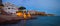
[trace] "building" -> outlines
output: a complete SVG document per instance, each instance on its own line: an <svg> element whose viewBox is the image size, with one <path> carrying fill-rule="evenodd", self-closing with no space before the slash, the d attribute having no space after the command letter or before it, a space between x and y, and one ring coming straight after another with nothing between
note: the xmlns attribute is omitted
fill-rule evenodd
<svg viewBox="0 0 60 26"><path fill-rule="evenodd" d="M15 14L16 12L17 10L18 12L18 7L13 4L12 4L8 2L7 2L3 4L5 6L1 9L4 9L2 10L8 14Z"/></svg>

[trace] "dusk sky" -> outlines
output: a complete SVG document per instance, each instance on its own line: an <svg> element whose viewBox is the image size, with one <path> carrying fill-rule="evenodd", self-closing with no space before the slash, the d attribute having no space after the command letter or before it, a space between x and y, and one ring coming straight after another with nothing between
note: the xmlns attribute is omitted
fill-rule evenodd
<svg viewBox="0 0 60 26"><path fill-rule="evenodd" d="M9 2L16 5L16 6L20 6L18 7L22 6L26 7L26 10L37 10L35 11L45 12L51 14L59 15L60 17L60 6L59 8L60 4L60 0L3 0L3 3L8 2Z"/></svg>

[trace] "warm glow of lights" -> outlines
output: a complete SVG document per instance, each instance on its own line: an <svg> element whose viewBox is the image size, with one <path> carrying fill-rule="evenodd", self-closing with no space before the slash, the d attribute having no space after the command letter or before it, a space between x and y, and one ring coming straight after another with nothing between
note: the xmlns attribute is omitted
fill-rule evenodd
<svg viewBox="0 0 60 26"><path fill-rule="evenodd" d="M19 13L21 12L17 13L16 12L17 16L23 16L23 13Z"/></svg>
<svg viewBox="0 0 60 26"><path fill-rule="evenodd" d="M28 11L28 17L31 17L30 13Z"/></svg>
<svg viewBox="0 0 60 26"><path fill-rule="evenodd" d="M20 16L21 18L21 16L25 18L30 17L31 17L30 13L28 11L28 14L19 12L15 14L17 14L17 16Z"/></svg>
<svg viewBox="0 0 60 26"><path fill-rule="evenodd" d="M28 17L27 16L25 12L24 14L24 18Z"/></svg>

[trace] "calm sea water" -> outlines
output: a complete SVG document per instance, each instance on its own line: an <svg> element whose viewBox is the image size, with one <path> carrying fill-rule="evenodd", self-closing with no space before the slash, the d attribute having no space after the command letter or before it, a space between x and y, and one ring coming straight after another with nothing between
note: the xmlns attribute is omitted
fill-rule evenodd
<svg viewBox="0 0 60 26"><path fill-rule="evenodd" d="M37 19L30 20L26 20L24 23L24 20L21 21L15 24L11 24L1 25L2 26L60 26L60 16L38 16Z"/></svg>

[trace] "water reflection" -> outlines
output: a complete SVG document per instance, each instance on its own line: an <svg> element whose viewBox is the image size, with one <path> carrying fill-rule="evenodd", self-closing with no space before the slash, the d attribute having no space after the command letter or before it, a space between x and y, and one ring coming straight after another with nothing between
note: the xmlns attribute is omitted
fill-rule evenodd
<svg viewBox="0 0 60 26"><path fill-rule="evenodd" d="M48 17L44 16L38 16L37 19L31 20L22 20L20 21L16 24L10 24L0 25L1 26L60 26L60 15L59 17L57 16L46 16Z"/></svg>

